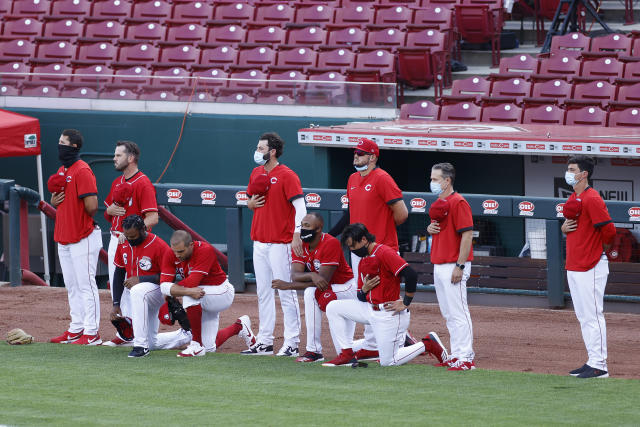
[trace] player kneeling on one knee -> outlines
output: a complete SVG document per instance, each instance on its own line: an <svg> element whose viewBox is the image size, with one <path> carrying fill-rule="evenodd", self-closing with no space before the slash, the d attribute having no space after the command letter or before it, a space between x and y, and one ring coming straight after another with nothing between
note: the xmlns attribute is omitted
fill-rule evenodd
<svg viewBox="0 0 640 427"><path fill-rule="evenodd" d="M362 223L355 223L346 227L342 234L342 242L356 255L360 257L357 300L340 300L330 302L327 307L327 314L333 340L341 350L337 357L329 362L323 363L323 366L333 366L350 365L356 362L353 350L353 341L349 322L356 322L371 326L377 342L381 366L403 365L426 351L436 357L441 362L448 355L435 333L431 333L420 342L409 346L402 347L410 320L410 314L407 308L413 299L417 283L417 273L392 248L376 242L374 237ZM400 281L403 277L405 284L405 296L400 300Z"/></svg>
<svg viewBox="0 0 640 427"><path fill-rule="evenodd" d="M307 334L307 340L306 353L295 360L299 362L314 362L323 361L321 338L322 313L331 300L356 299L356 286L352 271L346 262L339 241L330 235L322 232L324 221L320 213L312 212L303 217L301 224L302 256L292 253L291 282L273 279L272 284L273 289L291 290L304 289L305 311ZM352 339L355 328L355 322L348 321L346 335ZM335 342L337 353L341 350Z"/></svg>

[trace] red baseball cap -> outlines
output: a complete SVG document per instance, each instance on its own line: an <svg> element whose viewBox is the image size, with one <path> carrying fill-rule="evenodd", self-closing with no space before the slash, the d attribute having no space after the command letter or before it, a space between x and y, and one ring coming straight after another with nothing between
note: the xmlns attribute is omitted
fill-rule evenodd
<svg viewBox="0 0 640 427"><path fill-rule="evenodd" d="M321 311L325 312L327 307L328 303L334 300L337 300L337 296L334 291L330 288L322 292L319 288L315 290L315 297L319 307Z"/></svg>
<svg viewBox="0 0 640 427"><path fill-rule="evenodd" d="M270 185L269 178L266 174L259 174L252 179L249 184L247 191L249 195L259 195L261 196L266 194L269 189Z"/></svg>
<svg viewBox="0 0 640 427"><path fill-rule="evenodd" d="M373 141L369 139L365 138L360 138L358 143L356 147L355 148L356 150L360 150L370 154L373 154L379 157L379 148L377 144Z"/></svg>
<svg viewBox="0 0 640 427"><path fill-rule="evenodd" d="M64 191L66 186L66 179L64 174L57 173L50 176L47 182L47 187L50 193L58 193Z"/></svg>
<svg viewBox="0 0 640 427"><path fill-rule="evenodd" d="M158 315L158 317L161 323L167 325L173 325L173 322L171 322L171 318L169 313L168 304L166 301L165 302L160 308Z"/></svg>
<svg viewBox="0 0 640 427"><path fill-rule="evenodd" d="M570 199L564 203L563 210L563 216L568 219L574 220L578 218L581 214L582 206L581 199Z"/></svg>
<svg viewBox="0 0 640 427"><path fill-rule="evenodd" d="M429 216L432 220L440 223L446 219L448 215L450 205L448 201L445 199L438 198L435 202L432 203L429 209Z"/></svg>
<svg viewBox="0 0 640 427"><path fill-rule="evenodd" d="M129 202L132 196L133 190L133 186L128 183L124 183L119 185L114 189L112 197L114 202L118 205L122 207L126 206Z"/></svg>

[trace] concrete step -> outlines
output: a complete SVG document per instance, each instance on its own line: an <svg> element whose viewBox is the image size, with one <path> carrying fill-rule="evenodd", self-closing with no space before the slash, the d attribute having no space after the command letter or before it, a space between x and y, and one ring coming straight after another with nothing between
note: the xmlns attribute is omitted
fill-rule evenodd
<svg viewBox="0 0 640 427"><path fill-rule="evenodd" d="M480 66L491 67L491 50L461 50L461 62L468 66ZM530 44L521 45L519 48L506 50L501 50L501 57L509 57L523 54L527 54L534 57L541 52L541 48L532 43Z"/></svg>

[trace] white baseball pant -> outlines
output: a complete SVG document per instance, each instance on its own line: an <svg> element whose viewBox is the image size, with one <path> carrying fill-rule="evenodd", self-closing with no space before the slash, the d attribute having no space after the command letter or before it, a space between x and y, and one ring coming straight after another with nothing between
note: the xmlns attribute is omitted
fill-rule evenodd
<svg viewBox="0 0 640 427"><path fill-rule="evenodd" d="M580 324L583 338L588 354L587 365L597 369L608 371L607 364L606 324L603 312L603 299L609 270L607 258L604 254L595 267L587 271L567 271L568 284L576 316Z"/></svg>
<svg viewBox="0 0 640 427"><path fill-rule="evenodd" d="M201 330L202 344L205 348L206 352L216 352L216 339L219 327L219 316L221 312L229 308L234 300L235 292L233 285L227 280L222 284L217 286L198 286L206 292L203 297L197 300L187 296L183 296L183 307L186 309L191 306L200 304L202 308L202 317Z"/></svg>
<svg viewBox="0 0 640 427"><path fill-rule="evenodd" d="M341 349L353 348L353 342L352 335L349 335L350 323L355 322L370 325L377 342L381 366L393 366L405 364L425 351L424 343L420 342L407 347L403 347L407 330L410 320L410 314L408 310L397 313L383 310L376 312L371 304L357 300L333 300L327 307L327 316L334 345Z"/></svg>
<svg viewBox="0 0 640 427"><path fill-rule="evenodd" d="M363 331L364 339L356 341L356 347L359 347L359 349L364 349L373 351L377 351L377 346L376 342L375 335L370 325L364 325L364 333ZM358 277L358 268L361 258L351 252L351 266L354 276L356 283L356 287L357 289Z"/></svg>
<svg viewBox="0 0 640 427"><path fill-rule="evenodd" d="M277 279L289 282L291 278L291 244L265 243L254 241L253 248L253 262L255 274L259 308L259 330L257 338L257 342L267 345L273 345L273 335L276 317L275 302L275 294L271 281ZM281 305L283 313L284 327L284 345L298 348L300 329L300 312L296 290L278 290Z"/></svg>
<svg viewBox="0 0 640 427"><path fill-rule="evenodd" d="M305 309L305 319L307 334L307 340L306 351L317 353L322 353L321 335L322 329L322 312L319 307L315 295L316 287L310 287L305 289L304 293ZM331 288L339 300L346 299L356 299L356 285L354 279L342 284L332 284ZM352 340L355 330L355 323L351 322L352 327L350 334ZM336 347L336 352L339 353L340 349Z"/></svg>
<svg viewBox="0 0 640 427"><path fill-rule="evenodd" d="M113 279L115 271L115 267L114 262L116 252L118 245L118 238L111 234L108 249L108 269L110 288L111 295L113 301ZM120 307L123 318L124 317L132 318L132 312L130 298L130 290L125 287L122 294L120 302Z"/></svg>
<svg viewBox="0 0 640 427"><path fill-rule="evenodd" d="M68 331L74 333L84 330L84 335L96 335L99 329L100 313L99 295L95 278L99 252L102 247L102 240L100 228L96 227L91 234L76 243L64 245L58 243L58 253L64 281L67 289L71 320Z"/></svg>
<svg viewBox="0 0 640 427"><path fill-rule="evenodd" d="M433 274L436 293L441 313L445 320L450 336L451 356L463 361L473 361L475 356L473 349L473 328L467 301L467 296L466 283L470 276L471 262L466 262L464 268L461 282L454 284L450 280L456 263L434 264L434 270Z"/></svg>

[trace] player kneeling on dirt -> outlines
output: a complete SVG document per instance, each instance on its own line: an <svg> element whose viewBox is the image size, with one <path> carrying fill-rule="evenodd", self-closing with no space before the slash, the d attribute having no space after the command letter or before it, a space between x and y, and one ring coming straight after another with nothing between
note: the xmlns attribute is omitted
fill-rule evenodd
<svg viewBox="0 0 640 427"><path fill-rule="evenodd" d="M432 332L416 344L402 347L410 321L409 305L413 298L417 283L417 274L395 250L383 244L376 243L375 238L362 223L355 223L347 226L342 233L342 242L356 255L362 259L359 265L359 272L357 300L341 300L331 302L327 307L327 316L333 340L341 350L337 357L329 362L323 363L323 366L333 366L350 365L357 362L353 349L353 340L349 334L351 322L355 321L372 327L378 347L381 366L403 365L426 351L434 356L441 362L448 356L436 334ZM400 277L405 281L405 297L400 299Z"/></svg>
<svg viewBox="0 0 640 427"><path fill-rule="evenodd" d="M300 236L302 243L302 257L292 253L291 277L293 282L287 282L280 280L272 280L272 287L276 289L288 290L297 289L304 289L305 314L307 333L307 340L306 353L295 360L298 362L316 362L324 360L322 353L321 334L322 312L326 310L327 304L336 299L356 299L356 285L351 268L347 264L339 241L330 235L322 232L324 221L320 213L312 212L302 218ZM347 324L346 335L353 337L355 326L354 321ZM340 353L340 348L336 347L336 351Z"/></svg>

